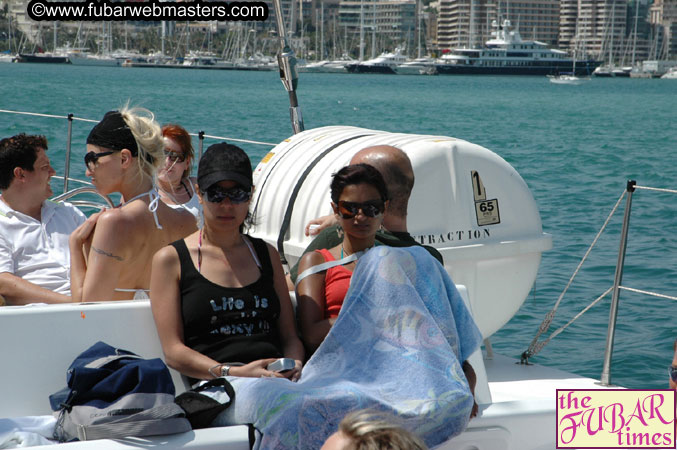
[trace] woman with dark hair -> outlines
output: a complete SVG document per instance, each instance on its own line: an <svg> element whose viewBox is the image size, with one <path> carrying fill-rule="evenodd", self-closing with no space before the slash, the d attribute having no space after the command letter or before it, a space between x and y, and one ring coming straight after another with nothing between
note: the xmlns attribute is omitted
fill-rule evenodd
<svg viewBox="0 0 677 450"><path fill-rule="evenodd" d="M251 163L245 152L236 146L223 143L210 146L200 160L198 171L198 197L203 209L204 225L202 229L158 251L153 259L150 296L153 314L167 364L193 380L205 380L228 375L238 377L276 377L296 380L300 376L304 352L295 327L292 307L278 252L262 240L242 234L249 219L249 205L253 189ZM294 359L295 367L284 372L268 370L268 365L281 357Z"/></svg>
<svg viewBox="0 0 677 450"><path fill-rule="evenodd" d="M164 163L158 171L157 183L160 196L163 202L173 209L186 209L198 219L201 210L198 198L195 191L196 178L190 176L194 155L190 134L181 125L169 124L162 127L162 132L164 144Z"/></svg>
<svg viewBox="0 0 677 450"><path fill-rule="evenodd" d="M324 339L337 318L347 292L358 255L374 246L376 232L381 226L388 203L388 192L383 178L378 170L367 164L355 164L343 168L334 174L331 184L332 207L343 235L342 243L334 248L317 250L306 254L301 258L296 288L296 294L302 337L308 352L314 352ZM334 266L324 270L322 264L331 262Z"/></svg>
<svg viewBox="0 0 677 450"><path fill-rule="evenodd" d="M150 282L150 259L157 250L195 230L195 219L185 211L173 210L159 200L159 196L153 184L155 173L163 155L163 142L160 128L149 110L123 108L119 111L109 111L91 131L87 139L86 174L101 194L120 192L123 202L117 207L93 215L72 233L69 240L71 259L71 289L73 301L91 301L122 300L146 297Z"/></svg>

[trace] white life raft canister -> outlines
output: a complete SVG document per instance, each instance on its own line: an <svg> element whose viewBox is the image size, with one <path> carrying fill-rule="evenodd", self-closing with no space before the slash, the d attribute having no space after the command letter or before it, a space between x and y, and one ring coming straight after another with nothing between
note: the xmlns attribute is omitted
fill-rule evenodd
<svg viewBox="0 0 677 450"><path fill-rule="evenodd" d="M543 232L536 203L524 180L505 160L483 147L450 137L394 133L343 126L331 126L309 130L293 136L278 145L264 157L254 171L255 191L251 206L258 222L249 233L265 240L278 249L290 265L296 262L312 239L303 234L308 220L331 213L329 188L332 174L347 164L356 152L368 146L391 145L403 150L410 157L415 173L415 185L409 202L407 222L410 233L419 243L435 247L443 256L445 268L455 282L467 286L472 313L484 337L488 337L502 327L517 311L527 296L535 280L542 252L552 247L551 236Z"/></svg>

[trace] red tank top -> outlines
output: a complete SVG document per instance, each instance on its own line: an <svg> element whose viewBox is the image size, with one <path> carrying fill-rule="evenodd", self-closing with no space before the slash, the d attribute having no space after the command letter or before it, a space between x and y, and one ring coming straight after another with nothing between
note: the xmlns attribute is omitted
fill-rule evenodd
<svg viewBox="0 0 677 450"><path fill-rule="evenodd" d="M328 269L325 275L325 295L326 305L324 314L325 318L333 318L338 316L346 294L348 290L352 273L342 265L338 265ZM334 261L335 259L331 253L325 249L320 249L316 252L320 252L326 261Z"/></svg>

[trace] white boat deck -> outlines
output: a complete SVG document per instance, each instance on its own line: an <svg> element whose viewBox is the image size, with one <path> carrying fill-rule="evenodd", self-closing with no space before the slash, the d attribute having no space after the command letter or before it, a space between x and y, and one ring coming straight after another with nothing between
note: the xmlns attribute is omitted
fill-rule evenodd
<svg viewBox="0 0 677 450"><path fill-rule="evenodd" d="M148 300L82 304L46 305L7 307L0 308L0 358L3 362L3 381L0 385L0 418L51 414L48 396L65 386L66 368L78 354L99 339L112 345L133 351L147 358L162 356ZM515 364L516 360L499 355L483 360L478 353L470 360L478 373L477 396L481 414L472 420L463 434L437 448L447 450L503 450L554 449L556 388L599 389L593 380L543 366ZM63 444L71 448L121 448L156 447L202 449L206 448L249 449L248 427L228 427L193 431L188 433L150 438L132 438ZM185 390L185 383L178 373L172 372L178 392Z"/></svg>

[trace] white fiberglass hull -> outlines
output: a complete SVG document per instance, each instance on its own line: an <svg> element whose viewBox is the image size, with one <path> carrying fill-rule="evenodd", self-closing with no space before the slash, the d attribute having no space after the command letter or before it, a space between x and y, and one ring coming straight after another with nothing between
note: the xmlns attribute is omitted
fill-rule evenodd
<svg viewBox="0 0 677 450"><path fill-rule="evenodd" d="M76 55L70 54L69 59L73 65L88 66L98 66L115 67L121 65L120 61L112 57L98 56L87 55L87 56L80 55Z"/></svg>
<svg viewBox="0 0 677 450"><path fill-rule="evenodd" d="M590 81L590 78L580 78L576 76L568 75L562 75L558 76L550 76L548 77L551 83L557 84L574 85L579 85L583 84L588 81Z"/></svg>

